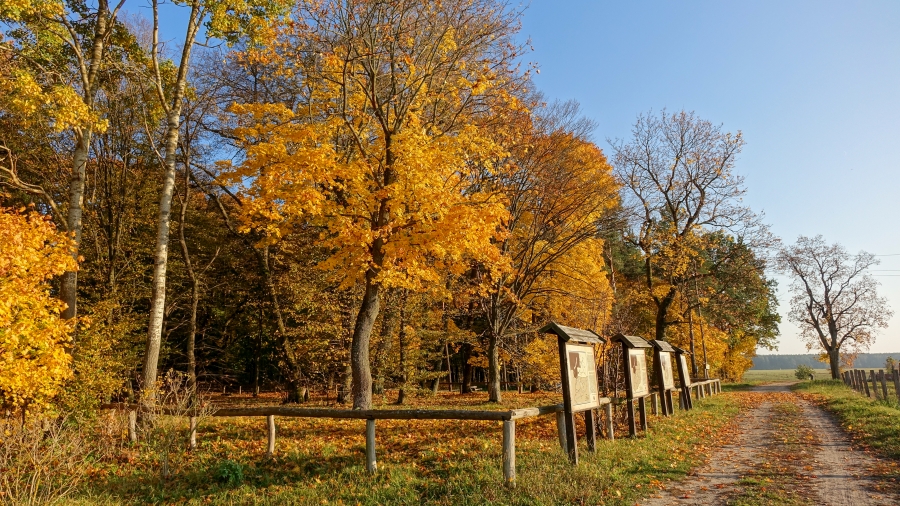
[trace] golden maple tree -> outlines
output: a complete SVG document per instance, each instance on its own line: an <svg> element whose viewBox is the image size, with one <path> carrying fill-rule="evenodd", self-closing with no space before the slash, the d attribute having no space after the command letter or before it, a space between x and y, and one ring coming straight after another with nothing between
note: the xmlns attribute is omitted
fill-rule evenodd
<svg viewBox="0 0 900 506"><path fill-rule="evenodd" d="M70 356L65 348L69 342L70 321L60 319L59 315L66 305L51 295L49 279L77 266L71 255L72 241L67 235L58 231L47 218L36 213L0 208L0 244L5 245L0 251L0 406L25 409L28 405L40 405L53 398L63 381L70 376Z"/></svg>
<svg viewBox="0 0 900 506"><path fill-rule="evenodd" d="M483 191L479 183L494 170L489 161L502 158L502 149L488 132L492 109L518 105L508 90L517 80L512 64L517 49L509 40L515 26L514 14L489 0L424 3L409 0L398 2L302 2L276 46L258 54L262 59L283 58L280 71L297 75L304 93L297 104L239 104L232 109L245 125L236 132L243 140L247 159L237 168L223 163L224 183L244 184L244 229L262 229L272 242L299 226L320 226L323 244L334 252L321 266L338 272L344 286L361 283L365 288L354 329L351 350L354 407L365 408L371 405L370 337L378 311L382 287L403 287L415 290L438 289L443 272L462 272L473 258L498 268L502 263L495 241L507 214L500 194Z"/></svg>

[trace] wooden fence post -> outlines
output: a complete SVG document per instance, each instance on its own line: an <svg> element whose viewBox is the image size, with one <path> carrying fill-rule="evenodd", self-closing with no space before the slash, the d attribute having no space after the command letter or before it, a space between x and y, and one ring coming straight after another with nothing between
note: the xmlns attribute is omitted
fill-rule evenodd
<svg viewBox="0 0 900 506"><path fill-rule="evenodd" d="M862 370L854 370L857 388L857 391L861 393L866 393L866 389L864 385L865 383L862 377Z"/></svg>
<svg viewBox="0 0 900 506"><path fill-rule="evenodd" d="M588 450L591 452L596 452L596 437L597 427L595 413L594 409L591 409L584 412L584 419L586 431L586 437Z"/></svg>
<svg viewBox="0 0 900 506"><path fill-rule="evenodd" d="M897 397L899 404L900 402L900 371L895 368L892 372L892 379L894 384L895 390L895 394Z"/></svg>
<svg viewBox="0 0 900 506"><path fill-rule="evenodd" d="M860 379L864 387L864 390L867 397L871 398L873 396L872 395L869 388L868 382L866 378L865 371L861 370L860 371Z"/></svg>
<svg viewBox="0 0 900 506"><path fill-rule="evenodd" d="M274 415L267 415L267 427L268 439L267 454L270 458L274 455L275 448L276 428L275 423L275 419Z"/></svg>
<svg viewBox="0 0 900 506"><path fill-rule="evenodd" d="M565 414L562 410L556 413L557 426L560 445L564 453L568 453L567 446L566 424L565 419Z"/></svg>
<svg viewBox="0 0 900 506"><path fill-rule="evenodd" d="M198 419L194 416L189 417L189 446L191 450L196 449L197 445L197 427Z"/></svg>
<svg viewBox="0 0 900 506"><path fill-rule="evenodd" d="M646 397L642 397L638 399L638 403L640 418L640 422L642 431L646 432L648 429L648 425L646 405Z"/></svg>
<svg viewBox="0 0 900 506"><path fill-rule="evenodd" d="M876 400L879 400L879 394L878 390L877 379L875 370L870 370L870 377L872 384L872 388L874 396Z"/></svg>
<svg viewBox="0 0 900 506"><path fill-rule="evenodd" d="M883 397L882 397L886 402L888 399L888 394L886 378L886 374L884 370L879 370L878 375L882 387Z"/></svg>
<svg viewBox="0 0 900 506"><path fill-rule="evenodd" d="M375 419L366 419L366 469L369 474L374 474L377 470L375 446Z"/></svg>
<svg viewBox="0 0 900 506"><path fill-rule="evenodd" d="M514 488L516 479L515 458L515 420L503 420L503 426L502 459L505 484L510 487Z"/></svg>
<svg viewBox="0 0 900 506"><path fill-rule="evenodd" d="M136 429L137 421L137 412L134 410L130 410L128 413L128 435L129 441L133 443L137 441L137 433Z"/></svg>
<svg viewBox="0 0 900 506"><path fill-rule="evenodd" d="M606 403L605 407L607 430L607 439L611 440L615 440L614 431L614 414L612 402L611 402L607 404Z"/></svg>
<svg viewBox="0 0 900 506"><path fill-rule="evenodd" d="M634 399L626 399L626 406L629 429L629 436L633 438L636 437L637 433L636 416L635 412Z"/></svg>

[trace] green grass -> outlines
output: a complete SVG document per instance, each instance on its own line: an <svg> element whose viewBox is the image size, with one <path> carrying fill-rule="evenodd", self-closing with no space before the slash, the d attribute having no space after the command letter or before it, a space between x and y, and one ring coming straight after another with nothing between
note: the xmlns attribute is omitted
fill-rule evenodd
<svg viewBox="0 0 900 506"><path fill-rule="evenodd" d="M791 381L797 381L795 374L795 369L783 369L781 370L750 370L746 371L743 377L743 381L751 384L756 383ZM829 369L814 369L815 380L825 380L831 377Z"/></svg>
<svg viewBox="0 0 900 506"><path fill-rule="evenodd" d="M900 409L894 396L888 401L871 399L845 386L841 380L829 380L801 383L795 386L795 390L802 393L812 394L813 398L823 407L836 415L841 424L856 440L874 449L884 456L893 459L900 458Z"/></svg>
<svg viewBox="0 0 900 506"><path fill-rule="evenodd" d="M243 419L210 422L201 428L200 448L178 460L175 475L161 479L153 455L144 445L124 449L125 454L98 465L89 481L68 503L86 505L169 503L194 504L363 504L427 504L450 505L489 504L597 504L628 505L669 481L681 479L704 459L718 432L739 410L739 398L729 394L698 400L692 412L677 412L673 418L651 417L649 432L635 439L599 440L596 454L580 447L581 465L572 467L558 445L552 415L517 424L517 488L502 487L500 448L500 423L456 421L378 421L377 439L379 473L370 477L364 470L364 422L359 420L279 419L278 446L274 460L264 457L265 427L259 420Z"/></svg>

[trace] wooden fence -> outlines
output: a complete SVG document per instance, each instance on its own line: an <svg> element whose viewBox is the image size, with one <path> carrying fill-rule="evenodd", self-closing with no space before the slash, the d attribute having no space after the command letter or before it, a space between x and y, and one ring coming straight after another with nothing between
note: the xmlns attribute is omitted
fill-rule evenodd
<svg viewBox="0 0 900 506"><path fill-rule="evenodd" d="M356 410L321 408L307 408L278 406L238 408L212 408L201 416L218 417L265 417L267 430L267 454L271 456L275 453L276 437L276 417L350 419L366 420L366 468L369 473L375 473L377 469L375 437L376 420L467 420L502 421L502 463L504 480L507 485L514 486L516 477L515 450L515 431L516 421L555 413L560 443L564 450L567 448L563 404L500 411L464 410L384 409ZM599 401L604 413L605 423L600 424L607 439L614 439L614 428L613 405L628 402L624 399L611 399L603 396ZM189 417L190 447L195 448L197 444L198 417L201 413L162 407L158 412L165 415ZM102 408L128 411L129 438L134 442L137 438L137 414L139 406L135 404L106 404ZM695 388L700 398L721 392L720 380L707 380L691 384L691 393ZM654 414L659 414L658 393L652 393L651 400ZM588 449L593 451L596 434L587 434Z"/></svg>
<svg viewBox="0 0 900 506"><path fill-rule="evenodd" d="M900 404L900 374L896 368L888 371L871 369L867 372L861 369L855 369L842 372L842 378L844 383L860 393L864 393L867 397L879 400L888 400L892 397L895 397Z"/></svg>

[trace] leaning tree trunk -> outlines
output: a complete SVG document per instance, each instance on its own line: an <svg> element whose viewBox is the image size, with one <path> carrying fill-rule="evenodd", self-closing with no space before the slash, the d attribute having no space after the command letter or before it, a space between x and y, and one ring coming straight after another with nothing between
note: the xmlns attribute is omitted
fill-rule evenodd
<svg viewBox="0 0 900 506"><path fill-rule="evenodd" d="M372 401L372 379L369 348L372 330L379 311L380 302L379 298L380 286L374 281L375 273L370 270L366 275L366 284L365 291L355 325L351 344L350 361L352 369L352 382L351 393L354 409L370 409Z"/></svg>

